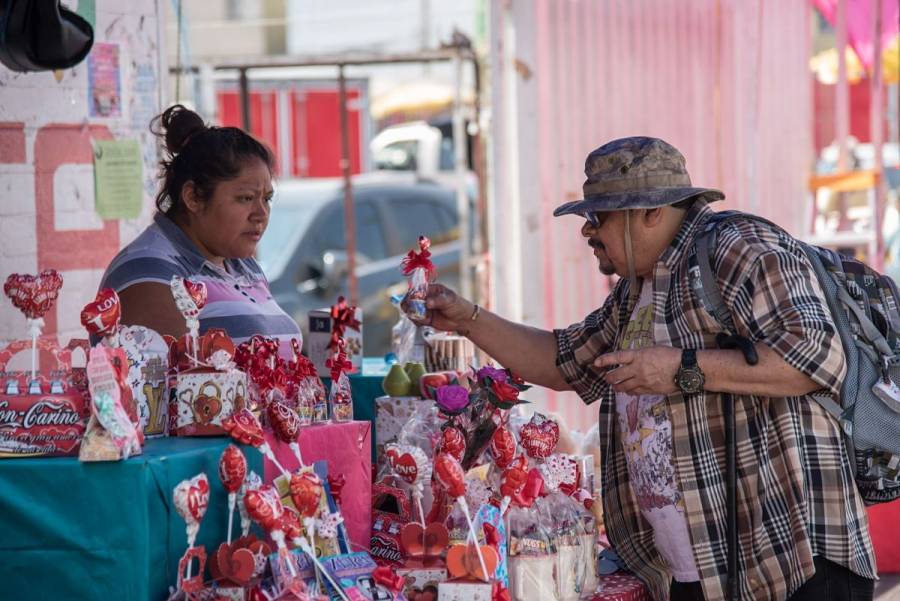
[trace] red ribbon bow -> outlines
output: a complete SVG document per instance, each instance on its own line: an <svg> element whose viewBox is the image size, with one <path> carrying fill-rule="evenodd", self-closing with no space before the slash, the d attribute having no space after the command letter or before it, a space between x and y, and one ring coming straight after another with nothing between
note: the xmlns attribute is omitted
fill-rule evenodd
<svg viewBox="0 0 900 601"><path fill-rule="evenodd" d="M395 573L393 568L389 566L380 566L373 571L372 576L375 583L385 588L395 594L400 593L403 589L405 582L405 578Z"/></svg>
<svg viewBox="0 0 900 601"><path fill-rule="evenodd" d="M352 362L347 359L347 355L345 351L345 341L341 337L338 341L337 350L333 356L326 361L326 367L330 369L332 382L336 382L342 373L348 372L352 371L353 367Z"/></svg>
<svg viewBox="0 0 900 601"><path fill-rule="evenodd" d="M199 362L206 363L216 351L223 350L236 360L237 352L231 339L223 329L211 328L198 338L198 348L194 349L190 335L186 334L177 339L170 336L164 337L169 347L169 368L177 371L185 371L197 367Z"/></svg>
<svg viewBox="0 0 900 601"><path fill-rule="evenodd" d="M330 349L337 348L338 340L343 338L347 327L357 331L360 331L360 321L355 318L355 314L357 307L348 305L344 297L339 296L336 304L331 307L330 313L332 324L331 338L328 347Z"/></svg>
<svg viewBox="0 0 900 601"><path fill-rule="evenodd" d="M402 260L401 265L402 271L405 276L410 276L414 270L420 268L426 271L428 281L434 280L436 273L435 267L430 259L431 255L429 249L431 242L426 236L420 236L418 240L419 250L410 250L406 257Z"/></svg>
<svg viewBox="0 0 900 601"><path fill-rule="evenodd" d="M328 475L328 482L331 493L334 500L339 509L341 504L343 488L346 482L345 476L342 473L335 476Z"/></svg>
<svg viewBox="0 0 900 601"><path fill-rule="evenodd" d="M507 588L500 582L496 581L493 586L492 595L492 601L512 601L510 594Z"/></svg>

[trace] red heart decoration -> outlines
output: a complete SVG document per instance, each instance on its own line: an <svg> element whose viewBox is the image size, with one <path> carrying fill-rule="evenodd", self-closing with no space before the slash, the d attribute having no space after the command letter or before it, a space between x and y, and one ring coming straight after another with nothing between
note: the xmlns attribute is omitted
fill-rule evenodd
<svg viewBox="0 0 900 601"><path fill-rule="evenodd" d="M268 532L278 529L280 529L284 508L277 492L271 485L265 485L257 489L247 491L244 497L245 506L251 518L257 522Z"/></svg>
<svg viewBox="0 0 900 601"><path fill-rule="evenodd" d="M417 463L414 457L409 453L395 453L390 459L393 470L406 482L413 485L417 481L418 470Z"/></svg>
<svg viewBox="0 0 900 601"><path fill-rule="evenodd" d="M42 317L50 308L57 297L63 282L62 276L55 270L49 269L43 271L37 276L26 274L11 274L7 279L4 285L4 292L10 299L15 307L19 309L30 319L37 319Z"/></svg>
<svg viewBox="0 0 900 601"><path fill-rule="evenodd" d="M461 462L466 450L466 441L460 429L453 426L444 428L441 435L440 450L450 454Z"/></svg>
<svg viewBox="0 0 900 601"><path fill-rule="evenodd" d="M296 510L288 506L284 506L284 511L281 522L281 530L284 532L286 540L291 541L296 538L303 536L303 529L301 525L300 518Z"/></svg>
<svg viewBox="0 0 900 601"><path fill-rule="evenodd" d="M447 453L441 453L435 458L434 468L434 472L438 481L447 491L450 496L455 499L464 495L466 491L465 473L460 464L453 456Z"/></svg>
<svg viewBox="0 0 900 601"><path fill-rule="evenodd" d="M497 428L492 436L490 444L490 449L494 459L494 462L498 468L504 469L512 464L517 448L517 444L515 438L508 428L502 426Z"/></svg>
<svg viewBox="0 0 900 601"><path fill-rule="evenodd" d="M267 416L271 427L276 436L283 442L288 443L297 442L297 439L300 427L300 419L297 413L292 409L280 401L272 401L267 408Z"/></svg>
<svg viewBox="0 0 900 601"><path fill-rule="evenodd" d="M420 523L413 522L405 525L401 528L400 537L403 549L408 557L435 557L441 554L447 547L449 543L449 533L444 525L436 522L429 524L424 530Z"/></svg>
<svg viewBox="0 0 900 601"><path fill-rule="evenodd" d="M121 307L118 295L112 288L104 288L97 293L95 300L85 305L80 316L82 324L91 335L105 335L115 331L121 317Z"/></svg>
<svg viewBox="0 0 900 601"><path fill-rule="evenodd" d="M193 518L199 523L205 514L208 505L210 492L208 482L206 478L198 479L197 484L189 487L187 493L187 506Z"/></svg>
<svg viewBox="0 0 900 601"><path fill-rule="evenodd" d="M529 456L535 458L546 458L552 454L558 442L560 434L558 424L554 421L548 419L539 413L535 413L530 422L522 427L520 433L521 444Z"/></svg>
<svg viewBox="0 0 900 601"><path fill-rule="evenodd" d="M488 574L484 575L481 569L481 562L476 547L472 544L459 544L450 547L446 559L448 571L453 578L461 578L472 577L487 582L495 574L499 559L497 552L493 547L486 545L479 545Z"/></svg>
<svg viewBox="0 0 900 601"><path fill-rule="evenodd" d="M258 447L264 443L264 437L262 427L255 415L248 408L244 408L232 414L222 422L222 426L233 439L242 444Z"/></svg>
<svg viewBox="0 0 900 601"><path fill-rule="evenodd" d="M209 396L205 394L199 394L192 404L192 410L195 422L201 425L206 425L211 423L220 413L222 409L222 402L217 396Z"/></svg>
<svg viewBox="0 0 900 601"><path fill-rule="evenodd" d="M204 307L207 301L207 288L205 283L201 281L195 281L185 278L183 281L185 289L191 297L199 312Z"/></svg>

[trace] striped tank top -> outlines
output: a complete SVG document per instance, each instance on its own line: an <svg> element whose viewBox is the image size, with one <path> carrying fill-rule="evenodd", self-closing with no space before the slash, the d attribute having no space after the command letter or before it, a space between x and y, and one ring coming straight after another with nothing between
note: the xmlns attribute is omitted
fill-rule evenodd
<svg viewBox="0 0 900 601"><path fill-rule="evenodd" d="M208 294L207 302L199 316L201 334L211 328L222 328L238 344L257 334L279 339L281 353L287 358L292 357L290 338L301 339L300 329L294 319L284 312L271 295L268 282L259 265L254 259L226 259L227 270L207 260L180 227L162 213L156 213L153 222L131 243L121 250L108 267L101 281L101 288L111 287L119 293L132 285L147 282L161 283L168 286L173 275L205 282Z"/></svg>

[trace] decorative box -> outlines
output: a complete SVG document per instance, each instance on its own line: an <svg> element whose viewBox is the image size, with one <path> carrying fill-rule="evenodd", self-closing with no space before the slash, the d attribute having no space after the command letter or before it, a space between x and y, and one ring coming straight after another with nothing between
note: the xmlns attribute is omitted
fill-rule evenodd
<svg viewBox="0 0 900 601"><path fill-rule="evenodd" d="M378 468L380 469L386 460L385 451L385 446L396 442L403 427L411 418L417 407L422 406L422 400L418 397L402 397L382 396L375 399L375 450Z"/></svg>
<svg viewBox="0 0 900 601"><path fill-rule="evenodd" d="M400 488L381 483L372 486L372 520L370 552L374 560L381 565L387 565L402 566L404 559L400 537L400 529L410 521L411 512L409 495Z"/></svg>
<svg viewBox="0 0 900 601"><path fill-rule="evenodd" d="M168 381L167 374L169 349L162 336L153 330L140 326L123 326L119 332L120 347L125 351L129 365L128 379L137 407L140 424L146 437L151 438L167 435L168 421Z"/></svg>
<svg viewBox="0 0 900 601"><path fill-rule="evenodd" d="M581 597L588 601L651 601L652 598L646 586L634 575L622 572L600 576L599 581L598 591L591 596Z"/></svg>
<svg viewBox="0 0 900 601"><path fill-rule="evenodd" d="M439 584L446 581L448 577L448 572L446 567L442 562L435 566L413 566L405 565L396 569L397 575L404 577L405 581L404 593L408 599L415 600L419 595L430 596L431 600L437 598Z"/></svg>
<svg viewBox="0 0 900 601"><path fill-rule="evenodd" d="M402 591L395 594L377 583L373 574L378 566L367 552L356 552L322 558L321 562L325 569L344 590L350 599L361 599L365 601L406 601ZM340 597L326 580L325 585L333 601L341 601Z"/></svg>
<svg viewBox="0 0 900 601"><path fill-rule="evenodd" d="M474 581L453 580L439 583L438 588L438 601L492 601L493 583L489 583L478 581ZM548 597L544 599L552 599L552 597Z"/></svg>
<svg viewBox="0 0 900 601"><path fill-rule="evenodd" d="M308 314L309 334L304 341L304 345L307 350L309 359L313 362L320 377L330 377L330 370L326 366L326 362L334 351L329 348L334 323L329 309L312 310ZM353 365L352 374L361 372L363 353L363 326L359 325L359 330L348 327L344 329L343 336L346 343L347 358ZM362 310L357 307L353 314L355 319L362 325L363 315Z"/></svg>
<svg viewBox="0 0 900 601"><path fill-rule="evenodd" d="M221 436L226 434L221 423L244 406L248 388L248 381L245 373L234 368L232 360L235 349L234 344L224 331L219 329L211 329L199 337L197 353L187 351L193 345L188 335L170 343L169 362L171 374L169 378L169 433L179 436Z"/></svg>
<svg viewBox="0 0 900 601"><path fill-rule="evenodd" d="M61 348L49 339L37 338L37 350L49 352L56 361L56 369L37 372L32 381L30 371L7 371L7 366L12 357L21 352L31 353L32 340L14 341L0 351L0 457L70 456L77 455L90 413L90 408L86 374L83 368L73 369L71 363L72 350L79 346L86 347L87 343L72 343L66 348Z"/></svg>

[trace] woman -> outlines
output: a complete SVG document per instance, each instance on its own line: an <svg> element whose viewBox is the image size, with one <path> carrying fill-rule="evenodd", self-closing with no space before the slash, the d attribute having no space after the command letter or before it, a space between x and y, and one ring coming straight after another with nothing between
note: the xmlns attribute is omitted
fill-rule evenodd
<svg viewBox="0 0 900 601"><path fill-rule="evenodd" d="M206 127L199 115L181 105L175 105L154 119L150 129L164 141L169 157L161 163L161 187L156 198L157 211L152 224L114 258L104 274L101 286L114 288L120 296L123 324L146 326L162 334L180 336L186 332L185 319L177 309L170 288L171 277L177 275L206 283L208 301L199 316L201 332L214 327L223 329L238 343L256 334L282 339L282 352L290 353L289 338L300 338L300 331L295 321L280 308L272 297L266 278L252 255L267 226L273 192L272 181L273 158L269 149L238 127Z"/></svg>

